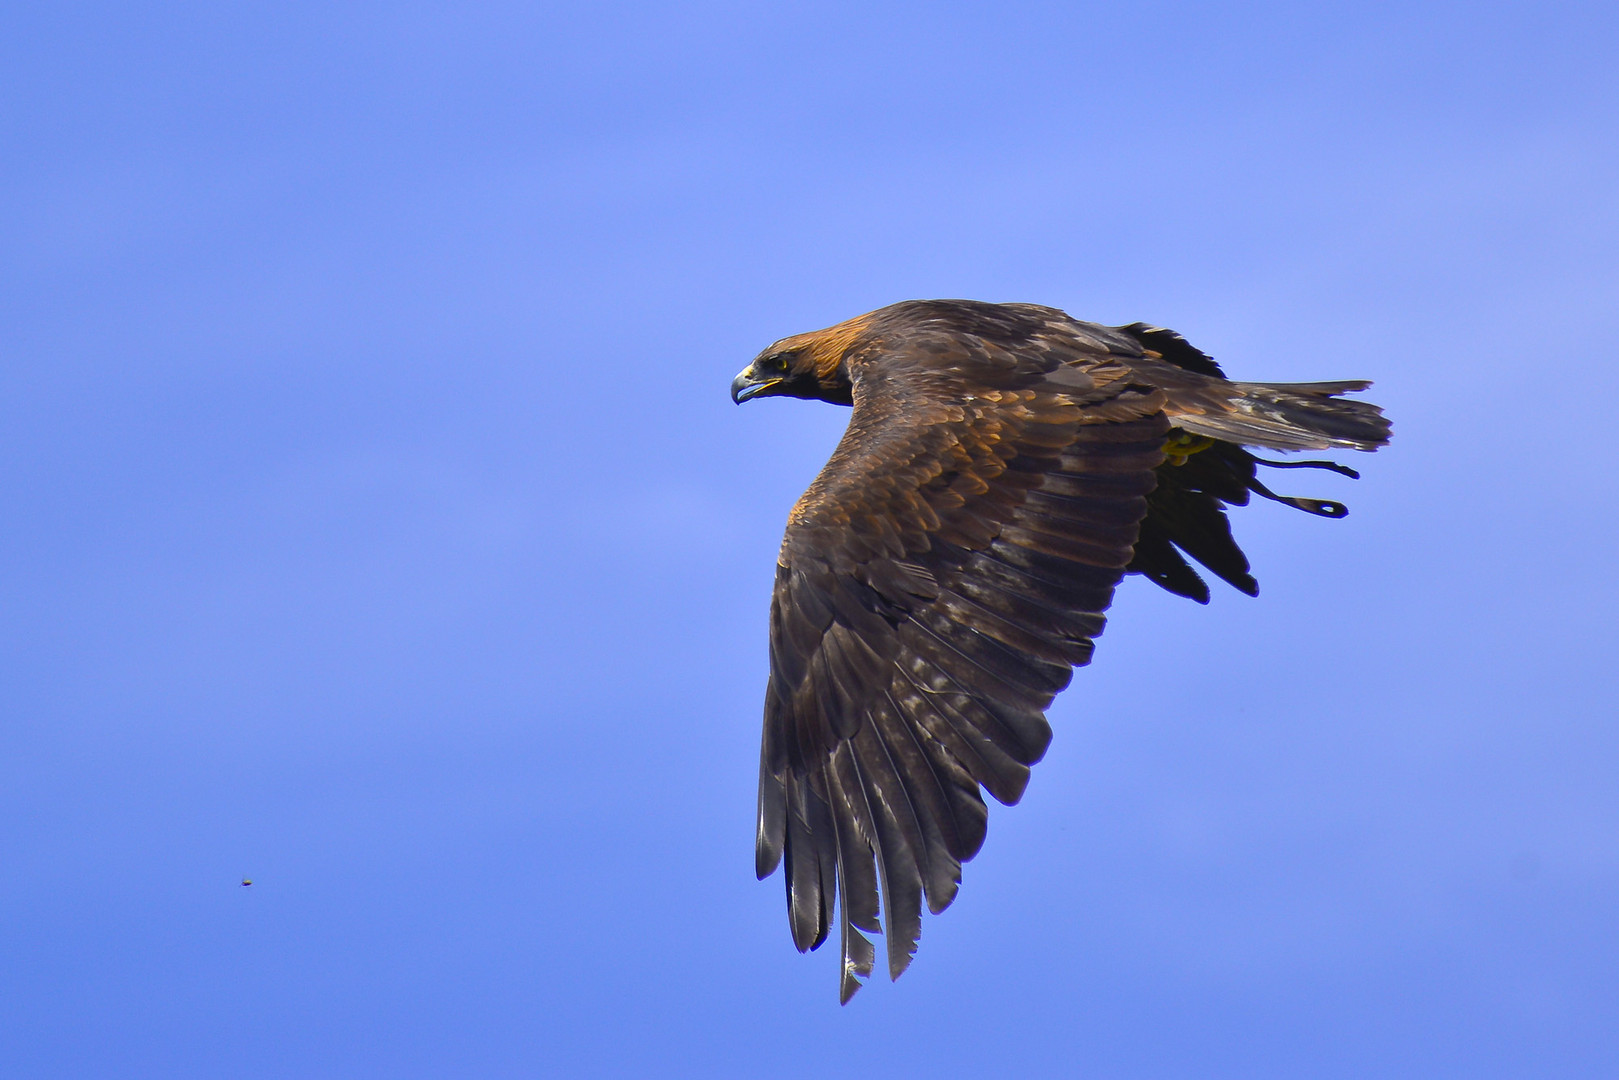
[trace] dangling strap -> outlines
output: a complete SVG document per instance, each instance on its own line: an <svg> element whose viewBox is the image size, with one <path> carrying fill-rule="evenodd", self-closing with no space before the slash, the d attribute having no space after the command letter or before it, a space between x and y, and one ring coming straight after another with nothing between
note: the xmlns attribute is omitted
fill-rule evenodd
<svg viewBox="0 0 1619 1080"><path fill-rule="evenodd" d="M1347 466L1335 462L1320 460L1296 461L1276 461L1259 458L1250 454L1255 462L1271 467L1283 469L1312 468L1329 470L1353 479L1359 479L1360 475L1357 471Z"/></svg>
<svg viewBox="0 0 1619 1080"><path fill-rule="evenodd" d="M1247 486L1250 490L1267 499L1322 517L1341 519L1347 515L1347 506L1334 501L1277 495L1255 477L1247 480ZM1317 468L1335 472L1359 480L1359 473L1346 466L1331 461L1274 461L1251 456L1256 463L1276 468L1290 469L1297 468Z"/></svg>

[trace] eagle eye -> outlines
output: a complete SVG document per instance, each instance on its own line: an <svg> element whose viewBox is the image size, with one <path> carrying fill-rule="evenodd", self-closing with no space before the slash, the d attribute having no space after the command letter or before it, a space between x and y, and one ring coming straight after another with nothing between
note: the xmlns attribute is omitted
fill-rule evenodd
<svg viewBox="0 0 1619 1080"><path fill-rule="evenodd" d="M786 372L789 367L789 353L776 353L765 357L761 362L761 366L767 370L777 372Z"/></svg>

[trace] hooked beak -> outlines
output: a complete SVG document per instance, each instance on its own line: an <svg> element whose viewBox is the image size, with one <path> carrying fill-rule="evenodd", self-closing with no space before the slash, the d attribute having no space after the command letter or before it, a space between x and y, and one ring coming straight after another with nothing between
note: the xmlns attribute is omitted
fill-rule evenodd
<svg viewBox="0 0 1619 1080"><path fill-rule="evenodd" d="M784 380L780 377L759 377L751 364L735 377L731 385L731 395L735 403L739 404L751 398L764 394Z"/></svg>

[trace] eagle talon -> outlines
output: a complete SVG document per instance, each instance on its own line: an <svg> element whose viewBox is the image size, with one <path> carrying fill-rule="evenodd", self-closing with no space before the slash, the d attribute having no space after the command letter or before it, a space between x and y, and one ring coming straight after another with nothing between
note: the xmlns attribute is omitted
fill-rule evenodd
<svg viewBox="0 0 1619 1080"><path fill-rule="evenodd" d="M1192 455L1212 447L1216 442L1211 438L1177 430L1171 433L1165 444L1165 451L1168 463L1174 466L1183 466Z"/></svg>

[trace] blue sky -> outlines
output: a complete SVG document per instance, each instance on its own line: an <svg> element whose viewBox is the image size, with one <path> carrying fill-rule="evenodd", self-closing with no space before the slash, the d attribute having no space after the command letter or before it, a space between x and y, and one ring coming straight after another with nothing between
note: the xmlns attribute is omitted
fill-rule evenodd
<svg viewBox="0 0 1619 1080"><path fill-rule="evenodd" d="M0 1020L0 1057L24 1077L820 1076L845 1067L929 1076L1262 1077L1586 1077L1619 1073L1619 732L1615 728L1615 338L1619 333L1619 13L1603 4L667 5L242 4L10 5L0 56ZM728 380L765 343L901 299L928 295L1043 302L1096 321L1170 324L1246 379L1374 378L1397 435L1358 481L1291 473L1275 487L1349 502L1343 523L1258 505L1236 515L1263 594L1219 593L1207 609L1127 582L1096 657L1051 712L1057 738L1020 808L992 810L989 841L905 978L836 1007L834 956L791 949L778 879L753 881L751 840L769 581L785 512L836 442L846 411L783 399L733 407Z"/></svg>

